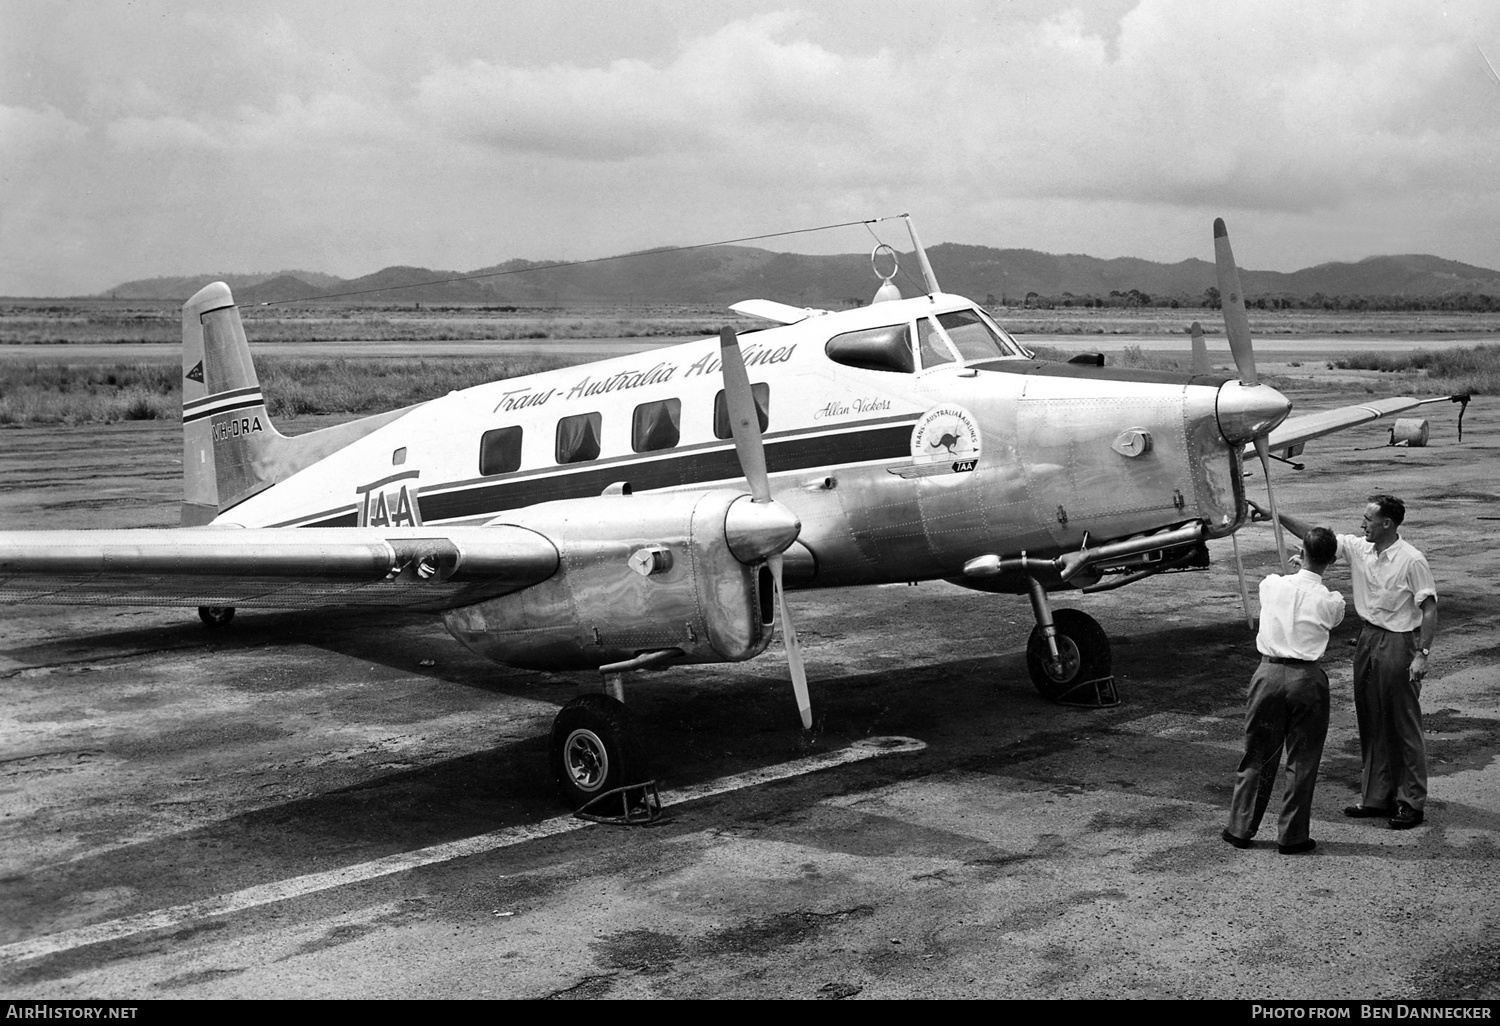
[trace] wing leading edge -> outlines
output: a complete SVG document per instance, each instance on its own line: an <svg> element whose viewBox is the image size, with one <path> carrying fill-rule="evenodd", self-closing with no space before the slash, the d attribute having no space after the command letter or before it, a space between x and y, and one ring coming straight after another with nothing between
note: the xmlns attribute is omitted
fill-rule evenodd
<svg viewBox="0 0 1500 1026"><path fill-rule="evenodd" d="M513 524L440 530L360 528L287 529L283 528L239 529L196 527L160 529L0 531L0 604L225 606L303 608L362 606L441 610L513 592L550 578L559 566L559 554L552 542L537 532Z"/></svg>
<svg viewBox="0 0 1500 1026"><path fill-rule="evenodd" d="M1294 449L1313 439L1371 421L1433 403L1444 402L1459 402L1467 404L1469 397L1464 394L1423 399L1403 396L1392 397L1289 418L1268 435L1268 449L1274 453ZM1462 410L1460 416L1460 438L1461 432ZM1248 446L1246 452L1254 452Z"/></svg>

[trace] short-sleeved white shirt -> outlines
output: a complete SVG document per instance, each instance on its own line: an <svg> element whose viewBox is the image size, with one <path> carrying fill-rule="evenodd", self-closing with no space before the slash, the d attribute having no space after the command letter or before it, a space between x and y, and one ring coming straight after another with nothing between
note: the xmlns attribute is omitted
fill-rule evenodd
<svg viewBox="0 0 1500 1026"><path fill-rule="evenodd" d="M1269 575L1259 585L1259 593L1261 608L1257 647L1262 654L1275 657L1315 661L1324 654L1331 629L1342 621L1345 614L1345 600L1341 594L1325 587L1319 574L1303 569L1292 575Z"/></svg>
<svg viewBox="0 0 1500 1026"><path fill-rule="evenodd" d="M1421 603L1427 598L1436 596L1435 581L1424 555L1400 537L1382 553L1376 553L1374 544L1357 535L1338 535L1338 556L1346 561L1350 569L1353 595L1357 613L1366 622L1389 631L1402 632L1418 629L1422 621Z"/></svg>

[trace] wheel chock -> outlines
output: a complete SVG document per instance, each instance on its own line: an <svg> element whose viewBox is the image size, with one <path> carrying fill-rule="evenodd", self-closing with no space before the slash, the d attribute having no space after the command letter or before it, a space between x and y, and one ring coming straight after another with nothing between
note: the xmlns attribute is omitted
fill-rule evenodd
<svg viewBox="0 0 1500 1026"><path fill-rule="evenodd" d="M1081 682L1074 685L1053 699L1055 703L1069 706L1089 708L1109 708L1121 704L1113 675L1107 677Z"/></svg>
<svg viewBox="0 0 1500 1026"><path fill-rule="evenodd" d="M652 825L662 818L662 807L655 779L650 781L623 786L597 795L574 813L575 817L592 822L613 825ZM617 806L619 812L609 811Z"/></svg>

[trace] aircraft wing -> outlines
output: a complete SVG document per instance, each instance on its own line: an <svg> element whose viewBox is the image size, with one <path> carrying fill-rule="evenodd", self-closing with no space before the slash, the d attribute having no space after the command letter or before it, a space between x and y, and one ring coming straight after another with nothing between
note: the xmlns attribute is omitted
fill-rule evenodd
<svg viewBox="0 0 1500 1026"><path fill-rule="evenodd" d="M1271 432L1268 438L1268 447L1273 454L1290 450L1300 451L1300 446L1310 440L1357 425L1433 403L1442 402L1467 402L1469 397L1465 395L1420 399L1404 396L1387 398L1289 418ZM1246 446L1247 455L1254 452L1252 447Z"/></svg>
<svg viewBox="0 0 1500 1026"><path fill-rule="evenodd" d="M437 528L271 528L249 529L201 527L115 530L38 530L0 532L0 604L90 604L312 608L338 605L438 610L512 592L547 579L559 568L558 550L545 536L520 526Z"/></svg>

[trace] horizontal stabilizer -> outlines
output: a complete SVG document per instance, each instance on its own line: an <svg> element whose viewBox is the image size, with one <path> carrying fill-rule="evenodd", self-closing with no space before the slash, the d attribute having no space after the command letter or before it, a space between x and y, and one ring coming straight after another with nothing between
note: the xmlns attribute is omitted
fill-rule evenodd
<svg viewBox="0 0 1500 1026"><path fill-rule="evenodd" d="M800 308L773 301L761 299L753 299L739 302L730 306L731 310L746 316L750 316L782 324L790 324L797 323L810 317L825 314L831 311L813 308Z"/></svg>

